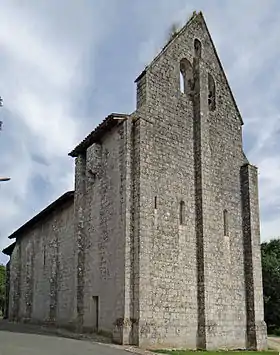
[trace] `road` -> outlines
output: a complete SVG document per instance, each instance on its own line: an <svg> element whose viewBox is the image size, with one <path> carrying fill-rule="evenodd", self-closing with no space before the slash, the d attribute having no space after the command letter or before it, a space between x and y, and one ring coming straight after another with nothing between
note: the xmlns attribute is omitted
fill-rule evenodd
<svg viewBox="0 0 280 355"><path fill-rule="evenodd" d="M0 327L0 355L75 355L85 355L89 354L94 355L130 355L127 351L114 348L109 344L101 344L91 341L71 339L64 337L59 337L52 334L43 334L31 332L30 331L26 332L14 330L3 330L3 327Z"/></svg>

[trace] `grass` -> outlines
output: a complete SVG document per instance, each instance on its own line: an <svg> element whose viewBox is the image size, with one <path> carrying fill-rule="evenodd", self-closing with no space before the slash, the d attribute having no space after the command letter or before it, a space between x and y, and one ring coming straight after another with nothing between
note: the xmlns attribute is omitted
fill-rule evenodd
<svg viewBox="0 0 280 355"><path fill-rule="evenodd" d="M178 355L229 355L252 355L256 354L263 355L277 355L280 354L276 351L264 351L260 352L256 351L201 351L181 350L154 350L155 353L163 354Z"/></svg>

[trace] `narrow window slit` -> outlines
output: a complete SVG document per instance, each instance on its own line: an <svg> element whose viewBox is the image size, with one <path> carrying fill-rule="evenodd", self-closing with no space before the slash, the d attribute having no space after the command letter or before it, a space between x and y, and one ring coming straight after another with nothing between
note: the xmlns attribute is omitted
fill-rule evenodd
<svg viewBox="0 0 280 355"><path fill-rule="evenodd" d="M201 42L197 39L195 39L194 42L194 53L196 58L201 58Z"/></svg>
<svg viewBox="0 0 280 355"><path fill-rule="evenodd" d="M229 232L228 229L228 211L226 210L223 211L224 227L224 236L228 236Z"/></svg>
<svg viewBox="0 0 280 355"><path fill-rule="evenodd" d="M180 225L184 225L185 223L185 205L184 201L180 201L180 214L179 212Z"/></svg>
<svg viewBox="0 0 280 355"><path fill-rule="evenodd" d="M46 248L44 244L43 251L43 264L45 267L46 263Z"/></svg>
<svg viewBox="0 0 280 355"><path fill-rule="evenodd" d="M154 201L154 209L157 209L157 196L155 196Z"/></svg>

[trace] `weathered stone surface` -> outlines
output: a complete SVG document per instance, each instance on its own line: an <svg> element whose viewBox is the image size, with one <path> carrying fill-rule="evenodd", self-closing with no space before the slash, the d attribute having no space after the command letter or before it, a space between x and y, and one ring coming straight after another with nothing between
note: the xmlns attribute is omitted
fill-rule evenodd
<svg viewBox="0 0 280 355"><path fill-rule="evenodd" d="M74 258L73 252L75 247L73 229L73 201L63 206L58 210L36 226L19 239L13 252L11 257L10 268L10 289L9 312L9 319L16 320L38 322L56 322L59 324L67 324L73 321L74 295L73 275L75 271Z"/></svg>
<svg viewBox="0 0 280 355"><path fill-rule="evenodd" d="M245 279L244 265L247 261L247 254L244 250L244 233L244 209L241 196L240 167L247 163L242 147L242 121L202 16L198 15L173 40L145 71L138 86L139 103L143 95L140 89L145 90L145 101L136 112L140 122L140 221L138 237L140 241L139 260L139 343L143 345L156 345L213 348L244 348L253 343L247 339L253 336L258 339L252 345L257 348L266 348L266 332L263 323L260 261L257 200L257 187L251 188L248 193L254 207L254 226L251 230L253 260L249 267L255 280L254 285ZM185 58L193 65L193 91L192 96L180 92L179 80L180 62ZM248 287L257 291L254 327L248 328L247 309L251 294L245 295ZM179 224L179 204L182 199L186 204L185 226ZM224 213L226 209L228 235L224 235ZM213 101L213 81L215 85L215 105L209 101L210 89ZM201 51L196 52L195 39L201 42ZM153 211L153 200L157 196L157 209Z"/></svg>
<svg viewBox="0 0 280 355"><path fill-rule="evenodd" d="M54 322L58 324L75 324L80 331L93 331L97 329L112 335L115 342L149 347L218 348L266 348L266 328L263 319L263 304L260 251L257 174L255 168L249 165L242 148L242 120L234 100L202 15L198 13L170 42L137 79L137 110L129 116L112 115L100 125L97 133L89 136L76 150L75 185L74 204L66 206L20 239L13 250L10 269L10 318ZM180 69L184 77L184 92L180 92Z"/></svg>

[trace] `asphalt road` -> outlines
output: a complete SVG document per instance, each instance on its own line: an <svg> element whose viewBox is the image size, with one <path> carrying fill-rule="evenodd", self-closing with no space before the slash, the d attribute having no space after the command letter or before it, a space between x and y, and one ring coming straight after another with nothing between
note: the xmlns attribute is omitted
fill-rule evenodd
<svg viewBox="0 0 280 355"><path fill-rule="evenodd" d="M21 333L6 331L0 331L0 355L85 355L89 354L94 355L128 355L128 352L117 349L115 349L109 345L93 343L94 342L69 339L60 337L44 335Z"/></svg>

